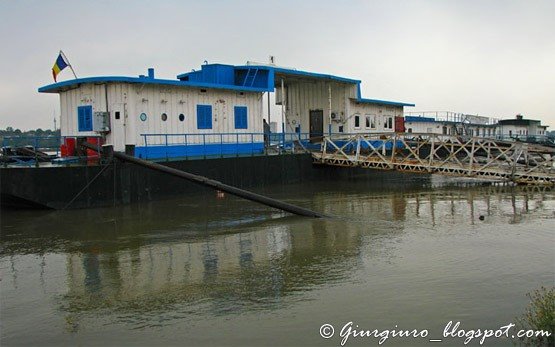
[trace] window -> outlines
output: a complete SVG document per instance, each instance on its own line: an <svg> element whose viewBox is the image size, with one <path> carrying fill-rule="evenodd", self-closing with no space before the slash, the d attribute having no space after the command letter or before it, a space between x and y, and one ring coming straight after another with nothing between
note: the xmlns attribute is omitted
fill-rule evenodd
<svg viewBox="0 0 555 347"><path fill-rule="evenodd" d="M166 122L168 117L166 113L162 113L161 116L161 120L165 122L165 120Z"/></svg>
<svg viewBox="0 0 555 347"><path fill-rule="evenodd" d="M90 105L86 106L79 106L77 111L78 115L78 130L79 132L88 131L92 131L92 107L93 106Z"/></svg>
<svg viewBox="0 0 555 347"><path fill-rule="evenodd" d="M339 133L343 133L344 129L344 127L343 126L339 126L338 131Z"/></svg>
<svg viewBox="0 0 555 347"><path fill-rule="evenodd" d="M392 124L393 120L392 117L389 117L388 120L388 125L389 129L393 129L393 122Z"/></svg>
<svg viewBox="0 0 555 347"><path fill-rule="evenodd" d="M116 111L115 114L115 119L118 120L120 119L120 111Z"/></svg>
<svg viewBox="0 0 555 347"><path fill-rule="evenodd" d="M197 128L200 129L212 129L212 106L210 105L197 105Z"/></svg>
<svg viewBox="0 0 555 347"><path fill-rule="evenodd" d="M147 116L146 113L141 113L139 117L142 122L143 120L143 122L147 120Z"/></svg>
<svg viewBox="0 0 555 347"><path fill-rule="evenodd" d="M235 106L234 109L235 129L246 129L248 128L247 115L247 107L245 106Z"/></svg>
<svg viewBox="0 0 555 347"><path fill-rule="evenodd" d="M365 120L365 126L366 128L370 128L370 116L368 115L366 115Z"/></svg>
<svg viewBox="0 0 555 347"><path fill-rule="evenodd" d="M183 122L185 118L184 114L180 114L179 117L178 115L179 121Z"/></svg>
<svg viewBox="0 0 555 347"><path fill-rule="evenodd" d="M374 129L376 128L376 117L375 115L371 115L371 128Z"/></svg>
<svg viewBox="0 0 555 347"><path fill-rule="evenodd" d="M360 128L360 116L358 115L357 114L354 118L354 123L355 121L354 127L356 128Z"/></svg>

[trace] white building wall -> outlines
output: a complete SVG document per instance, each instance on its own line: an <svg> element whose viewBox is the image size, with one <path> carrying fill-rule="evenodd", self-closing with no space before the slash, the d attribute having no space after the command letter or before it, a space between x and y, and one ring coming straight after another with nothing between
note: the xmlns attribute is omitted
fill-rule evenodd
<svg viewBox="0 0 555 347"><path fill-rule="evenodd" d="M405 126L406 132L417 133L424 133L441 134L443 133L443 129L441 123L435 122L405 122ZM411 131L408 130L411 129Z"/></svg>
<svg viewBox="0 0 555 347"><path fill-rule="evenodd" d="M523 125L501 125L500 128L500 135L504 136L505 137L514 136L512 137L519 136L527 136L528 127Z"/></svg>
<svg viewBox="0 0 555 347"><path fill-rule="evenodd" d="M144 137L140 134L202 134L225 133L263 133L262 93L252 93L212 89L208 89L204 92L199 88L119 83L112 83L107 86L103 84L99 85L85 84L78 88L60 93L61 107L61 136L98 136L96 132L78 132L77 106L93 105L93 112L105 112L107 103L110 114L111 131L106 136L106 144L115 144L114 136L124 136L122 144L144 145ZM199 104L212 106L212 129L197 129L197 113L196 108ZM235 129L234 106L247 106L247 129ZM205 136L206 143L237 142L237 135ZM165 144L165 136L148 137L148 144ZM184 136L170 136L167 143L184 143ZM202 136L188 136L187 143L203 143ZM251 135L243 135L238 137L240 142L251 142ZM114 110L121 110L120 121L114 119ZM253 137L255 142L263 142L262 135ZM146 121L141 121L140 116L144 112L147 116ZM180 113L185 116L184 122L179 120ZM164 112L167 116L167 121L161 120ZM117 126L122 127L119 133Z"/></svg>
<svg viewBox="0 0 555 347"><path fill-rule="evenodd" d="M106 94L105 85L84 84L77 88L60 93L61 119L60 127L62 136L95 136L99 134L92 132L78 132L77 107L82 106L93 105L93 112L106 112ZM114 95L114 90L108 89L108 100L116 100L119 96Z"/></svg>
<svg viewBox="0 0 555 347"><path fill-rule="evenodd" d="M212 89L205 89L205 93L198 88L147 86L143 88L134 85L134 100L130 112L130 117L134 119L135 127L135 144L144 146L144 137L140 134L198 134L188 136L187 143L203 143L203 138L201 134L226 133L263 133L262 93L251 93ZM212 105L212 129L197 129L197 105ZM235 129L234 106L247 106L247 129ZM236 142L237 135L207 136L204 137L207 143ZM165 136L148 137L148 144L165 144ZM170 136L167 143L184 143L184 136ZM240 142L251 142L251 135L243 135L238 137ZM140 116L144 112L147 116L147 121L141 121ZM163 121L161 117L164 112L167 116L167 120ZM179 120L180 113L184 115L184 121ZM254 138L256 142L260 135ZM263 142L259 138L257 142Z"/></svg>
<svg viewBox="0 0 555 347"><path fill-rule="evenodd" d="M319 81L321 82L300 82L288 84L285 92L286 98L286 113L287 119L286 132L294 132L296 127L300 125L301 132L305 133L309 132L309 115L311 110L323 110L323 116L324 132L328 131L330 122L329 121L330 109L329 105L330 87L331 85L331 112L337 114L337 116L345 118L347 111L346 107L349 98L356 89L356 85ZM332 120L332 132L338 132L338 123Z"/></svg>
<svg viewBox="0 0 555 347"><path fill-rule="evenodd" d="M390 106L366 103L358 103L350 100L349 115L345 122L344 132L355 133L382 132L395 132L395 116L403 116L403 107L397 106ZM366 127L366 116L370 117L370 126ZM360 117L359 127L356 127L356 116ZM374 125L376 126L372 128L372 120L375 120ZM389 127L389 120L391 117L391 127Z"/></svg>
<svg viewBox="0 0 555 347"><path fill-rule="evenodd" d="M403 107L398 107L356 102L350 100L357 97L357 86L353 84L323 82L306 82L288 83L285 92L286 98L286 115L287 121L286 132L294 132L296 127L300 125L302 133L308 133L310 125L310 110L323 110L323 124L324 132L328 132L330 121L330 89L331 85L331 113L338 115L331 122L331 130L335 133L339 132L339 128L343 126L343 132L347 133L356 132L393 132L395 127L395 116L403 116ZM365 127L365 115L375 117L376 128ZM356 113L360 116L361 125L358 129L354 127ZM385 122L391 116L392 128L387 127Z"/></svg>

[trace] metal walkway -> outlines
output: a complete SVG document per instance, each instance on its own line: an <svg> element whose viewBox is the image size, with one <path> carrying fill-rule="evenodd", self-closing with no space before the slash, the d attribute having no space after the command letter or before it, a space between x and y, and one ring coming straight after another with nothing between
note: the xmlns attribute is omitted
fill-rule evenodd
<svg viewBox="0 0 555 347"><path fill-rule="evenodd" d="M506 181L510 181L521 184L555 185L555 148L520 142L498 141L486 138L464 138L457 136L422 133L374 133L370 134L333 135L324 137L320 150L312 153L315 163L334 166L355 167L423 173L430 173Z"/></svg>

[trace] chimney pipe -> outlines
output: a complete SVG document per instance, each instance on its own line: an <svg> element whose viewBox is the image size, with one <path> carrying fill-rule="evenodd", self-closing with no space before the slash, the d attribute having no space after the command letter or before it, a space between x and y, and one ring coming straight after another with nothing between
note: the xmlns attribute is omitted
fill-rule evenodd
<svg viewBox="0 0 555 347"><path fill-rule="evenodd" d="M148 78L153 79L154 79L154 68L148 68Z"/></svg>

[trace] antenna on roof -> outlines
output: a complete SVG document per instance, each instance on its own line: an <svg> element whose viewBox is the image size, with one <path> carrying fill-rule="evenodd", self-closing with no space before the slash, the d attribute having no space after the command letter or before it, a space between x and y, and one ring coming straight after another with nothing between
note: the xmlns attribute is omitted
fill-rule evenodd
<svg viewBox="0 0 555 347"><path fill-rule="evenodd" d="M269 64L271 65L275 65L275 56L271 55L269 57Z"/></svg>

